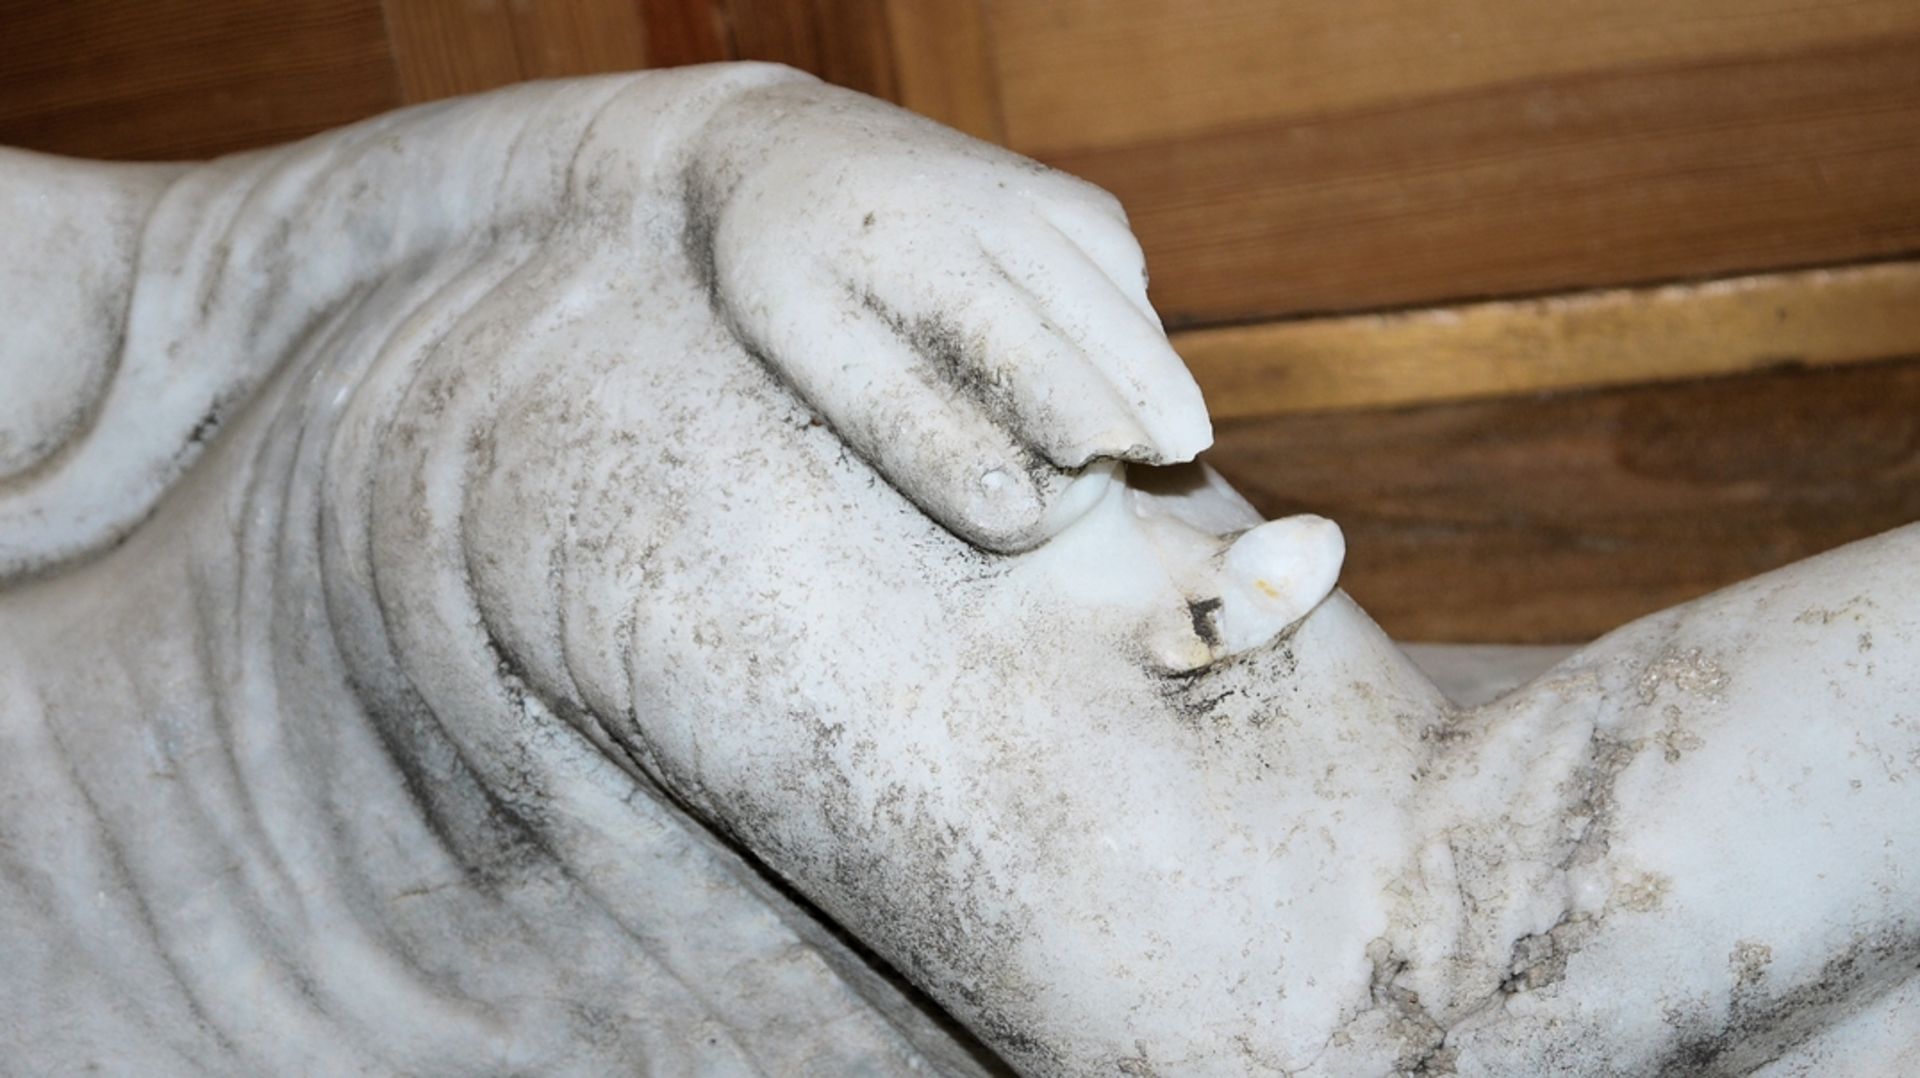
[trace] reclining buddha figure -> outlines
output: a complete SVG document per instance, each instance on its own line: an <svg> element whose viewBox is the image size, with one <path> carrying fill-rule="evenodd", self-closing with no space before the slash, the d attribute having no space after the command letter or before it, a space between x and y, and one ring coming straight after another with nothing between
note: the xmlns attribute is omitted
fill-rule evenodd
<svg viewBox="0 0 1920 1078"><path fill-rule="evenodd" d="M25 1073L474 1073L1220 1075L1901 1073L1920 1050L1920 528L1896 530L1626 626L1493 700L1452 700L1336 588L1341 533L1316 516L1266 522L1196 457L1212 440L1205 405L1148 303L1141 254L1114 199L1071 177L783 68L737 65L538 84L400 112L290 146L193 165L112 165L6 153L0 182L0 1069Z"/></svg>

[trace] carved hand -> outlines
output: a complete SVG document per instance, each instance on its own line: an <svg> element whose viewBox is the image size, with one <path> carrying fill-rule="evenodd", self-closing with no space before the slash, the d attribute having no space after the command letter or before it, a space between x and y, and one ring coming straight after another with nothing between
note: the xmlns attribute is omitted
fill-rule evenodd
<svg viewBox="0 0 1920 1078"><path fill-rule="evenodd" d="M1027 549L1061 529L1085 499L1064 497L1076 474L1093 460L1114 459L1161 464L1189 460L1212 441L1200 391L1168 344L1147 297L1142 256L1117 201L1101 189L872 100L816 83L783 83L741 96L712 117L686 180L689 244L714 301L743 343L783 377L902 492L945 526L978 545L1000 552Z"/></svg>

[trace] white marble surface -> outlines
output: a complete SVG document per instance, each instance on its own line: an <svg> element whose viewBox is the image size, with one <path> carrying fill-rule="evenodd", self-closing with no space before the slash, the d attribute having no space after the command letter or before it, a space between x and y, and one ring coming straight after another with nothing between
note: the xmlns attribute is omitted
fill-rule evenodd
<svg viewBox="0 0 1920 1078"><path fill-rule="evenodd" d="M289 147L195 166L122 167L0 156L0 574L0 1057L19 1072L773 1073L1314 1074L1900 1073L1919 1053L1920 529L1905 528L1626 627L1472 709L1454 703L1333 586L1344 550L1336 526L1311 516L1265 524L1194 457L1211 439L1201 397L1159 330L1123 214L1098 190L870 101L771 67L736 66L541 84L403 112Z"/></svg>

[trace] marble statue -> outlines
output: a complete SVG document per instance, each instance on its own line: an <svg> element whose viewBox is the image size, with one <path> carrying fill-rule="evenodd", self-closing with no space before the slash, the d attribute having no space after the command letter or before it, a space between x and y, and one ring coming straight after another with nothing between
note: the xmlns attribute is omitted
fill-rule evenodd
<svg viewBox="0 0 1920 1078"><path fill-rule="evenodd" d="M835 1075L1901 1074L1920 1058L1920 528L1896 530L1630 625L1528 677L1452 699L1333 585L1344 550L1337 527L1314 516L1267 522L1194 458L1212 438L1202 399L1148 305L1141 255L1113 198L1087 184L788 69L745 64L539 84L408 110L287 147L194 165L100 165L11 152L0 160L0 964L0 1069L16 1073L587 1073Z"/></svg>

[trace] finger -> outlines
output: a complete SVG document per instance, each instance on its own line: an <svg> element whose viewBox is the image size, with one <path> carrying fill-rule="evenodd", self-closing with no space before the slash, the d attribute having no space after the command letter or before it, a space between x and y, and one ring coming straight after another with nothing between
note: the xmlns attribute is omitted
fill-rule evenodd
<svg viewBox="0 0 1920 1078"><path fill-rule="evenodd" d="M780 303L761 340L771 363L859 454L877 468L894 487L942 525L973 544L1002 553L1031 549L1063 525L1049 509L1063 497L1073 477L1049 467L1025 442L983 410L976 398L961 390L876 311L853 295L824 290Z"/></svg>
<svg viewBox="0 0 1920 1078"><path fill-rule="evenodd" d="M1006 278L981 251L971 260L942 257L943 269L925 274L903 273L897 265L873 291L855 290L864 302L940 376L1056 467L1075 470L1096 459L1143 459L1152 454L1151 440L1111 381L1042 311L1023 287Z"/></svg>
<svg viewBox="0 0 1920 1078"><path fill-rule="evenodd" d="M1101 189L1092 188L1101 198L1079 198L1050 200L1040 205L1041 216L1073 244L1157 327L1161 323L1148 298L1148 275L1143 252L1120 203Z"/></svg>
<svg viewBox="0 0 1920 1078"><path fill-rule="evenodd" d="M1080 247L1054 228L1030 226L1004 234L989 246L989 254L1009 278L1029 294L1032 303L1082 351L1131 408L1135 419L1150 438L1152 464L1189 461L1212 443L1212 433L1203 398L1184 363L1172 349L1156 318L1142 311Z"/></svg>

